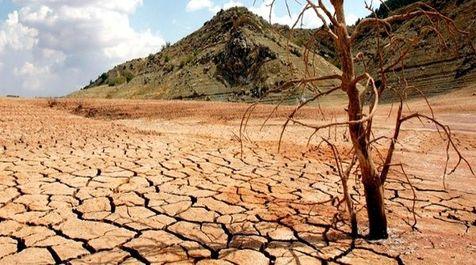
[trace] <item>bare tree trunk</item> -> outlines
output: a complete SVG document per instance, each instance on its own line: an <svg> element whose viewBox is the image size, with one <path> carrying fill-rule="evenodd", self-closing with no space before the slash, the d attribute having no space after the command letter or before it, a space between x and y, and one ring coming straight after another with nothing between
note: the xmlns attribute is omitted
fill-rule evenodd
<svg viewBox="0 0 476 265"><path fill-rule="evenodd" d="M365 191L369 224L369 238L374 239L383 239L388 237L387 230L387 222L384 203L383 186L372 159L369 152L369 146L364 123L349 123L349 129L354 149L358 159ZM349 121L357 121L362 119L362 107L359 92L355 78L355 71L351 45L351 39L348 33L344 13L343 0L331 0L335 10L337 25L334 25L337 37L336 44L340 56L342 75L342 89L347 92L348 100L348 117Z"/></svg>
<svg viewBox="0 0 476 265"><path fill-rule="evenodd" d="M387 227L387 221L385 212L384 201L384 197L383 186L378 180L377 183L364 183L365 194L366 200L368 217L369 221L369 232L368 237L373 240L384 239L388 238Z"/></svg>
<svg viewBox="0 0 476 265"><path fill-rule="evenodd" d="M369 239L384 239L388 237L387 228L387 220L385 212L383 184L377 171L376 171L374 163L369 153L369 144L366 136L366 132L363 123L357 123L355 124L350 124L349 129L354 148L359 161L359 165L362 176L362 182L364 186L369 224ZM362 119L362 108L360 102L359 93L356 85L351 85L347 87L347 92L349 99L348 111L349 121Z"/></svg>

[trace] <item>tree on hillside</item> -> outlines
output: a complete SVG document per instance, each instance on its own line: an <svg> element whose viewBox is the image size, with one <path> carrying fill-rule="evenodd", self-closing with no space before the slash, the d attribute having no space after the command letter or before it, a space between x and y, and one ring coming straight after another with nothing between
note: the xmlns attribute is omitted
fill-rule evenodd
<svg viewBox="0 0 476 265"><path fill-rule="evenodd" d="M341 74L322 76L317 75L314 70L309 70L301 79L289 81L275 90L281 91L300 87L314 92L314 96L301 102L289 115L283 127L280 141L288 124L296 124L313 129L315 134L320 131L334 127L347 127L347 132L352 144L352 152L346 169L336 146L323 137L324 142L331 146L344 189L344 196L351 219L353 236L357 236L357 222L348 190L347 182L354 166L357 166L364 187L369 227L369 239L387 239L387 220L384 201L384 184L392 167L396 167L404 171L403 165L392 163L402 125L411 120L426 120L436 125L447 140L446 150L448 157L444 174L450 174L464 162L473 172L469 163L461 154L452 136L450 128L439 122L434 116L404 110L405 89L410 89L403 72L399 73L400 81L397 88L392 88L400 99L392 136L375 138L374 134L373 121L382 94L388 87L388 76L396 66L402 67L411 50L419 43L418 39L393 35L391 24L419 17L427 18L429 25L425 28L435 32L438 37L442 38L443 31L450 34L466 34L458 29L452 20L427 4L419 2L408 5L400 13L380 18L371 6L365 5L373 12L373 16L360 20L350 33L344 11L344 0L330 0L330 5L326 5L323 0L307 0L295 26L302 18L305 11L312 11L324 26L312 38L324 35L332 39L339 58ZM344 91L348 102L346 109L348 120L341 122L336 121L323 125L306 123L296 118L298 112L305 106L339 90ZM376 33L375 61L377 72L374 77L365 63L365 54L354 54L353 47L358 37L365 31L372 31ZM315 83L323 80L336 80L339 85L326 91L320 91ZM396 61L388 62L384 59L387 51L394 52L398 50L400 55ZM449 168L449 153L454 150L459 160L454 168ZM371 102L366 106L361 86L371 93ZM375 161L376 151L383 153L381 161ZM378 150L377 143L382 144L386 140L387 148ZM362 71L357 70L357 63L365 64ZM309 50L303 60L310 61L308 57L313 55ZM244 121L252 110L253 106L244 115ZM398 1L403 4L409 1Z"/></svg>

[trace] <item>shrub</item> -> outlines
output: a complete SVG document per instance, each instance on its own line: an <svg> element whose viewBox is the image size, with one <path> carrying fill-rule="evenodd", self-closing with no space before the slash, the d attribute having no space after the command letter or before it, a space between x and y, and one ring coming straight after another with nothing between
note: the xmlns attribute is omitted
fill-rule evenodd
<svg viewBox="0 0 476 265"><path fill-rule="evenodd" d="M134 74L132 72L128 71L127 70L124 74L125 78L126 78L126 82L128 83L134 78Z"/></svg>
<svg viewBox="0 0 476 265"><path fill-rule="evenodd" d="M116 76L118 77L110 78L108 81L108 85L111 86L117 86L123 84L127 81L126 78L127 77L121 76Z"/></svg>
<svg viewBox="0 0 476 265"><path fill-rule="evenodd" d="M104 73L99 76L100 82L98 83L103 83L107 81L108 79L108 74L106 73Z"/></svg>
<svg viewBox="0 0 476 265"><path fill-rule="evenodd" d="M194 55L189 55L187 56L186 56L184 60L182 60L179 66L181 68L182 68L186 65L193 61L195 57Z"/></svg>

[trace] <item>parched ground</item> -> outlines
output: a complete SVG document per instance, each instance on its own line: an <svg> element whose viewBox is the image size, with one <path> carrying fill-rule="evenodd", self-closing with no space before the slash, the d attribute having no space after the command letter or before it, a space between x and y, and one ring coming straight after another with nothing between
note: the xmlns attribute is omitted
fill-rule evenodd
<svg viewBox="0 0 476 265"><path fill-rule="evenodd" d="M416 122L408 125L403 132L396 161L404 163L418 199L413 200L413 192L403 175L395 171L386 185L387 206L390 230L390 239L373 243L361 238L352 243L343 207L337 209L341 188L330 151L324 146L317 146L319 137L328 135L342 147L349 145L341 130L323 132L306 145L310 131L293 126L285 136L281 153L275 150L282 119L273 118L267 127L260 131L260 124L272 107L261 105L249 121L247 137L253 141L245 141L242 154L238 139L240 119L247 106L237 104L145 101L72 101L48 102L41 100L14 100L0 99L0 264L254 264L474 264L476 256L476 179L464 165L446 180L447 189L443 189L442 174L446 155L444 142L433 126ZM443 122L451 125L461 151L472 165L476 168L476 104L472 89L444 97L432 99L435 111ZM360 232L366 234L366 224L361 185L356 184L351 192L359 213ZM378 134L388 133L392 120L386 114L392 107L382 106L377 122ZM318 108L308 108L300 117L311 122L317 120ZM412 231L413 217L410 211L415 200L417 231ZM423 101L414 101L409 105L418 110L427 111ZM327 107L323 109L330 116L344 107ZM283 114L290 110L285 108L277 113Z"/></svg>

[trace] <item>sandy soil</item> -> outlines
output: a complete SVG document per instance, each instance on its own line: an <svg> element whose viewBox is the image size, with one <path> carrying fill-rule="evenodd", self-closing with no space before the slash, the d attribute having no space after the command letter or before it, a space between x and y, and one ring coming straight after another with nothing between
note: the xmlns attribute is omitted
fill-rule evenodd
<svg viewBox="0 0 476 265"><path fill-rule="evenodd" d="M249 122L242 154L238 138L240 121L247 105L200 102L126 101L115 100L61 101L0 99L0 264L166 264L415 264L473 264L476 257L476 179L464 165L452 175L446 178L447 190L443 188L442 176L446 155L444 142L433 125L414 122L405 126L395 161L403 163L417 192L416 208L417 230L412 232L413 216L409 210L413 207L413 193L404 176L396 171L392 173L386 187L387 206L391 238L385 241L369 242L364 239L351 241L344 209L335 207L341 189L330 152L325 146L318 146L320 137L330 136L343 149L350 147L342 129L320 132L306 145L312 131L292 125L285 135L281 152L277 153L277 141L284 116L291 108L282 108L261 131L261 124L271 110L272 106L259 106ZM431 99L437 117L452 128L461 150L472 166L476 168L476 104L473 88ZM367 232L361 185L352 180L352 196L359 210L359 225L362 236ZM386 116L392 107L384 104L376 119L377 135L389 135L393 119ZM316 108L308 108L299 116L305 122L321 122ZM323 107L327 118L342 111L344 106ZM423 101L413 101L408 105L415 110L429 112ZM455 163L454 152L450 162Z"/></svg>

